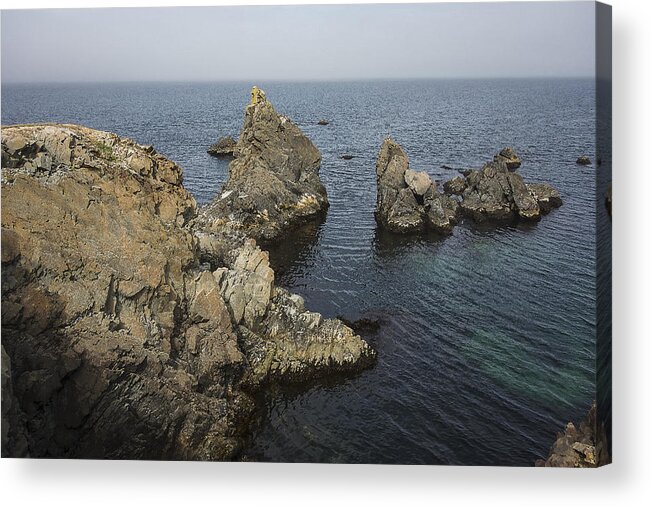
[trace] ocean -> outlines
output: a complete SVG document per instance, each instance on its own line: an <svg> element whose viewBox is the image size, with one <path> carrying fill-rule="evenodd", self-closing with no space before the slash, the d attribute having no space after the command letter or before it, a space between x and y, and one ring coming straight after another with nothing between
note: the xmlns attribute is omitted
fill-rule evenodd
<svg viewBox="0 0 651 507"><path fill-rule="evenodd" d="M306 307L330 317L358 318L367 315L380 319L381 329L364 337L378 350L378 365L353 377L269 392L258 423L241 458L264 461L486 465L530 465L547 454L555 436L569 420L582 420L595 396L596 270L596 222L605 219L605 209L595 204L595 166L576 166L576 157L586 154L595 160L595 82L588 79L429 80L308 83L169 83L2 85L2 123L70 122L113 132L153 146L184 169L184 183L201 205L216 195L227 177L228 161L209 156L205 150L222 135L238 136L251 85L261 86L277 110L293 119L322 152L321 176L327 188L331 205L325 218L293 233L283 244L269 251L278 284L305 297ZM376 196L375 161L383 138L389 134L405 148L413 169L426 171L440 183L458 174L456 168L478 168L504 146L513 146L524 162L519 171L527 182L548 182L560 191L564 204L537 223L485 226L462 223L450 237L389 235L377 229L373 214ZM327 126L316 125L321 118L331 121Z"/></svg>

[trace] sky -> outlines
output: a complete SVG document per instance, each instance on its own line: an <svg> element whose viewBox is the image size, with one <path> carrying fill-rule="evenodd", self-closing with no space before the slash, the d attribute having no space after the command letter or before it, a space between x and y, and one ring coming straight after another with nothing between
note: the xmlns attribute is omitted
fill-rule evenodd
<svg viewBox="0 0 651 507"><path fill-rule="evenodd" d="M3 83L28 82L195 81L347 80L364 79L541 77L574 77L595 75L594 2L505 2L501 3L465 3L231 7L3 10L1 14L1 74Z"/></svg>

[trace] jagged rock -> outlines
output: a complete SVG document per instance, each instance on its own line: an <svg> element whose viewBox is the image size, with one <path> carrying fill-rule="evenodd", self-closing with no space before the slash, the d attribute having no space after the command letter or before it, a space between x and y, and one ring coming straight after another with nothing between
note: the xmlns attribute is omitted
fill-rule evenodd
<svg viewBox="0 0 651 507"><path fill-rule="evenodd" d="M460 209L464 215L478 222L500 220L506 220L517 218L528 220L538 219L540 215L562 204L559 193L548 185L542 184L527 186L520 175L509 171L505 162L495 160L484 165L483 169L469 171L465 177L466 187L462 194Z"/></svg>
<svg viewBox="0 0 651 507"><path fill-rule="evenodd" d="M445 194L456 195L461 195L467 186L466 181L462 176L456 176L444 183L443 187Z"/></svg>
<svg viewBox="0 0 651 507"><path fill-rule="evenodd" d="M377 190L376 219L381 226L391 231L401 233L430 230L445 234L451 233L457 217L457 202L449 197L438 192L435 184L426 173L409 170L409 160L403 149L393 139L387 138L383 143L376 164Z"/></svg>
<svg viewBox="0 0 651 507"><path fill-rule="evenodd" d="M230 459L235 455L256 405L249 388L285 380L300 381L339 371L351 372L371 364L376 353L340 321L328 321L299 305L297 298L274 286L267 256L249 239L193 229L197 203L183 187L181 169L149 148L112 134L72 125L7 126L2 133L2 236L2 400L3 456L178 459Z"/></svg>
<svg viewBox="0 0 651 507"><path fill-rule="evenodd" d="M559 207L562 205L562 200L558 191L548 184L542 183L535 183L533 184L528 184L527 187L538 203L541 213L548 213L551 209Z"/></svg>
<svg viewBox="0 0 651 507"><path fill-rule="evenodd" d="M494 162L504 162L507 168L511 171L515 170L521 166L521 160L520 158L512 147L507 147L502 149L498 154L494 156Z"/></svg>
<svg viewBox="0 0 651 507"><path fill-rule="evenodd" d="M318 121L318 125L324 126L329 124L330 122L328 120L322 119Z"/></svg>
<svg viewBox="0 0 651 507"><path fill-rule="evenodd" d="M579 159L576 160L576 164L581 165L591 165L592 163L589 157L584 155L577 158Z"/></svg>
<svg viewBox="0 0 651 507"><path fill-rule="evenodd" d="M535 466L554 467L587 468L592 468L609 463L608 446L604 432L600 430L596 414L597 408L595 403L593 403L585 420L581 422L578 429L572 422L568 423L563 432L558 433L556 440L552 446L548 458L535 461Z"/></svg>
<svg viewBox="0 0 651 507"><path fill-rule="evenodd" d="M207 151L210 155L217 156L233 156L236 148L237 143L233 138L229 137L222 137L217 142L210 146Z"/></svg>
<svg viewBox="0 0 651 507"><path fill-rule="evenodd" d="M320 152L292 121L276 112L262 90L254 88L252 101L246 108L244 123L237 146L237 158L230 163L228 180L217 197L200 211L198 221L203 229L215 232L240 231L260 241L268 242L276 240L289 230L326 211L328 204L326 190L319 177L321 158Z"/></svg>

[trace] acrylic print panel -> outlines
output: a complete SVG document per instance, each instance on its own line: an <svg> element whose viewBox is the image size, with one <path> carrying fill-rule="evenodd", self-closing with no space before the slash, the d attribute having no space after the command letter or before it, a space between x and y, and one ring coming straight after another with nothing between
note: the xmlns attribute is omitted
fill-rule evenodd
<svg viewBox="0 0 651 507"><path fill-rule="evenodd" d="M356 5L4 11L2 15L2 457L11 457L593 467L609 463L612 455L610 377L611 102L610 7L590 2ZM75 58L59 57L75 46Z"/></svg>

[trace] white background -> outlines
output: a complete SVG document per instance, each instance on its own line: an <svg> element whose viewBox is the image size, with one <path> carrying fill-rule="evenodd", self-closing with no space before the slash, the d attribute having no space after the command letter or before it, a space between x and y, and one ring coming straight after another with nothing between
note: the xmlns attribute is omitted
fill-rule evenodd
<svg viewBox="0 0 651 507"><path fill-rule="evenodd" d="M613 306L614 316L614 464L598 470L572 470L414 466L304 465L291 464L127 462L52 460L0 460L0 494L4 505L66 505L86 503L99 506L189 504L220 505L226 504L305 505L405 505L420 504L506 506L561 506L592 504L618 506L651 505L651 474L649 364L651 360L648 289L650 282L649 230L651 221L649 144L651 137L648 127L649 118L651 30L650 3L644 0L613 0L614 97L613 106L614 196ZM184 5L182 1L166 0L106 1L98 0L64 1L0 0L1 8ZM209 1L193 0L186 5L305 3L351 3L343 1Z"/></svg>

